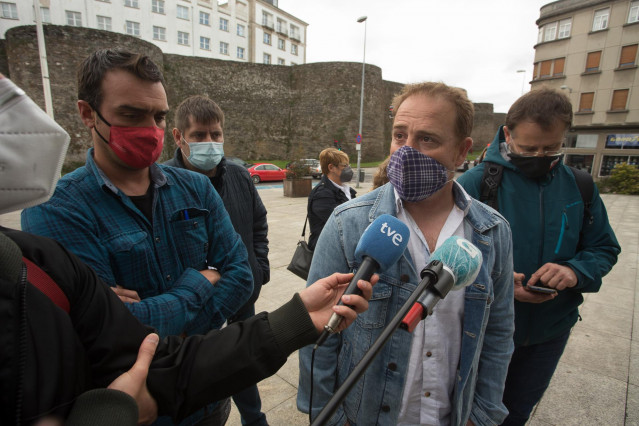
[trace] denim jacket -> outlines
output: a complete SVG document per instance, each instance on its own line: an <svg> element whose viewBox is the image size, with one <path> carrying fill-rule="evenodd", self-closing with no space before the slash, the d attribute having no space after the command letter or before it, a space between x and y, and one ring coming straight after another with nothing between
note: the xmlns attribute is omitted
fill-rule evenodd
<svg viewBox="0 0 639 426"><path fill-rule="evenodd" d="M482 251L483 263L475 282L466 288L461 353L452 404L451 425L464 425L469 418L477 425L499 425L508 413L501 400L507 371L513 348L512 336L514 331L512 243L509 225L497 212L475 200L467 201L454 183L455 203L462 209L469 208L464 221L465 234ZM358 316L354 324L340 334L331 336L315 353L313 396L313 418L317 415L407 299L421 280L407 250L400 260L389 269L380 273L380 279L373 289L368 311ZM353 425L394 425L398 418L413 335L401 329L395 332L335 413L328 424L343 425L347 420ZM336 271L345 272L357 270L360 261L354 257L355 248L366 227L382 214L396 215L395 195L391 185L387 184L379 189L337 207L324 228L316 247L308 281L313 282ZM310 374L312 346L300 350L300 380L297 401L298 408L307 413L309 408Z"/></svg>

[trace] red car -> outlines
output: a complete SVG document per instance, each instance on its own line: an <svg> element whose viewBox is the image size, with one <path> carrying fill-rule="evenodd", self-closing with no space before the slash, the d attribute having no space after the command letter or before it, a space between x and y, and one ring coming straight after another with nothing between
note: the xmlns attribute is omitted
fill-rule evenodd
<svg viewBox="0 0 639 426"><path fill-rule="evenodd" d="M286 170L281 169L275 165L267 163L258 163L253 165L247 169L249 172L254 183L258 183L262 181L275 181L284 180L286 176Z"/></svg>

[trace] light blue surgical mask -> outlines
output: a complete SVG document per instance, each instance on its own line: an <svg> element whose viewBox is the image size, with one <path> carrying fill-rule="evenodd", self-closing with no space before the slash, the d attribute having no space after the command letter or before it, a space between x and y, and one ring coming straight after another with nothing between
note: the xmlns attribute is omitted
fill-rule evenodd
<svg viewBox="0 0 639 426"><path fill-rule="evenodd" d="M189 147L190 154L187 158L190 164L200 170L207 171L214 169L220 162L224 155L223 142L194 142L188 143L183 137L183 140Z"/></svg>

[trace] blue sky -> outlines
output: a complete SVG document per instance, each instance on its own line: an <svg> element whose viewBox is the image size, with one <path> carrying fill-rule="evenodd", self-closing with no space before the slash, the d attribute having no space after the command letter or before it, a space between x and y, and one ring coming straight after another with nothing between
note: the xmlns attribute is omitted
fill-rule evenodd
<svg viewBox="0 0 639 426"><path fill-rule="evenodd" d="M550 1L527 0L279 0L279 7L308 23L307 38L307 62L344 61L361 62L363 57L364 25L356 22L360 16L367 15L366 62L381 67L385 80L407 83L429 80L440 81L466 89L472 101L493 103L496 112L506 112L510 106L522 93L522 82L525 91L529 90L528 82L531 76L538 29L535 22L539 17L539 9ZM523 69L525 73L516 73Z"/></svg>

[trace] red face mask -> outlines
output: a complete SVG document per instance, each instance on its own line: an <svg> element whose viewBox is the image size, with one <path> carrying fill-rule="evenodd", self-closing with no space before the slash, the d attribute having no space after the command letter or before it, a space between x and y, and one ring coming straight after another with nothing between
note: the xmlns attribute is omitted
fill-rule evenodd
<svg viewBox="0 0 639 426"><path fill-rule="evenodd" d="M95 126L94 129L98 135L108 144L119 159L129 166L136 169L144 169L154 163L159 157L163 148L164 130L155 126L149 127L133 127L113 126L104 119L97 109L94 109L101 120L110 127L110 137L108 142L99 132Z"/></svg>

